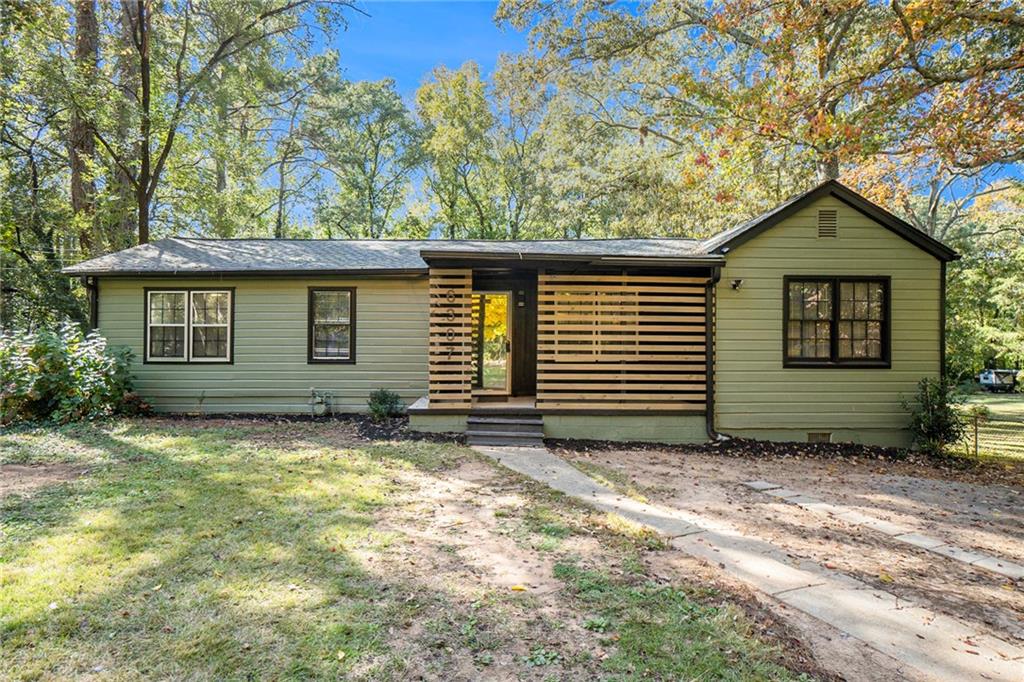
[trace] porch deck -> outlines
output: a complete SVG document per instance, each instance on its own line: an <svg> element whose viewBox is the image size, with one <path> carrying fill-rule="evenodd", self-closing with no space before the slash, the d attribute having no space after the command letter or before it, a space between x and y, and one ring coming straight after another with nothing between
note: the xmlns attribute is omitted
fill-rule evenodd
<svg viewBox="0 0 1024 682"><path fill-rule="evenodd" d="M493 398L489 397L475 397L469 407L453 407L449 405L442 407L431 406L429 396L423 396L414 402L407 410L409 414L462 414L486 412L521 415L539 415L543 411L536 407L536 396L522 396Z"/></svg>

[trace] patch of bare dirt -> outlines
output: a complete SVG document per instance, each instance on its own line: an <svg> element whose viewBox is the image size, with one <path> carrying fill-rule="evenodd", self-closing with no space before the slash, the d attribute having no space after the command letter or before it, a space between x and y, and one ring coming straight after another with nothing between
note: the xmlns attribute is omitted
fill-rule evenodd
<svg viewBox="0 0 1024 682"><path fill-rule="evenodd" d="M582 627L589 614L583 613L564 591L564 584L553 575L558 558L577 555L613 574L622 574L627 552L616 550L598 516L576 510L594 531L561 537L556 547L544 546L549 539L526 530L526 517L537 504L532 482L525 482L475 458L467 458L457 467L435 476L411 471L401 481L406 503L382 515L377 528L403 537L384 554L367 552L359 556L367 566L392 580L421 585L425 594L444 593L444 604L428 607L402 630L391 634L393 646L410 653L407 660L416 662L409 679L478 680L588 680L602 677L601 661L607 654L600 635ZM753 620L760 636L776 643L785 654L781 664L819 679L837 679L824 671L800 642L800 635L749 594L718 582L722 598L739 605ZM716 587L709 572L695 562L672 566L658 558L679 555L671 550L641 552L651 580ZM560 652L561 661L538 667L527 665L526 659L538 649ZM457 613L451 610L452 603L460 605Z"/></svg>
<svg viewBox="0 0 1024 682"><path fill-rule="evenodd" d="M727 458L753 459L761 462L780 461L824 461L847 462L858 465L884 464L889 470L923 479L949 480L982 485L1005 485L1024 488L1024 460L1008 459L934 458L921 453L901 449L862 445L853 443L819 443L770 442L738 438L701 444L671 445L652 443L628 443L608 441L576 441L547 440L548 447L557 452L653 452L681 456L706 455Z"/></svg>
<svg viewBox="0 0 1024 682"><path fill-rule="evenodd" d="M88 468L68 464L56 463L55 464L35 465L5 464L0 465L0 500L12 494L28 495L43 487L76 479L88 472Z"/></svg>
<svg viewBox="0 0 1024 682"><path fill-rule="evenodd" d="M1024 639L1024 585L987 571L907 545L877 531L794 505L742 486L743 481L764 480L901 525L960 546L1024 563L1024 491L1017 486L981 484L917 476L900 463L888 460L803 457L733 457L659 450L563 450L561 454L573 460L611 469L626 475L656 502L719 518L748 534L768 540L798 558L807 558L919 604L979 624L997 637Z"/></svg>

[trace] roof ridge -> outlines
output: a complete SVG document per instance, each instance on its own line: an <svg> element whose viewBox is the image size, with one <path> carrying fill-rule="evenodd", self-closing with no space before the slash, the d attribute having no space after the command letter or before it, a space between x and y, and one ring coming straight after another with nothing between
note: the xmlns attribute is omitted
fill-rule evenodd
<svg viewBox="0 0 1024 682"><path fill-rule="evenodd" d="M525 243L558 242L572 243L602 241L677 241L700 242L700 237L669 237L665 236L643 237L592 237L549 239L508 239L486 238L446 239L378 238L361 238L357 239L337 238L286 238L264 237L233 237L229 238L213 237L194 237L168 236L154 241L161 241L169 239L184 241L212 241L235 242L255 241L268 242L334 242L341 243L364 242L368 243L383 242L430 243L462 242Z"/></svg>

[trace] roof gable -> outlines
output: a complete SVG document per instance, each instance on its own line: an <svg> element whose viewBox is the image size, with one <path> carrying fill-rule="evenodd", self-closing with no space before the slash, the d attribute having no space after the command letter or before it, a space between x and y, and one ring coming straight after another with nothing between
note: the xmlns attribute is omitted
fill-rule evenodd
<svg viewBox="0 0 1024 682"><path fill-rule="evenodd" d="M868 217L883 227L942 261L959 260L959 254L935 239L835 180L830 180L783 203L770 211L740 225L713 236L704 242L704 248L708 253L725 254L768 230L782 221L826 196L832 196Z"/></svg>

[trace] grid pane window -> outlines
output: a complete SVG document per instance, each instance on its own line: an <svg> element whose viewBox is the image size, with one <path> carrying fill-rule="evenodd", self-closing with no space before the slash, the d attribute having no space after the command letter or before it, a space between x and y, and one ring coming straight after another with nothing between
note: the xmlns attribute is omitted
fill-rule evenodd
<svg viewBox="0 0 1024 682"><path fill-rule="evenodd" d="M147 356L156 359L185 359L186 335L186 292L150 292L147 305L149 323Z"/></svg>
<svg viewBox="0 0 1024 682"><path fill-rule="evenodd" d="M839 365L887 367L889 352L889 282L884 279L835 277L815 279L787 278L785 291L784 360L792 366L826 366Z"/></svg>
<svg viewBox="0 0 1024 682"><path fill-rule="evenodd" d="M839 339L839 358L844 359L879 359L883 358L882 333L885 294L882 282L840 282L840 311L838 327Z"/></svg>
<svg viewBox="0 0 1024 682"><path fill-rule="evenodd" d="M146 360L151 361L205 362L230 360L231 333L231 291L198 291L182 290L178 291L152 291L147 293L147 329Z"/></svg>
<svg viewBox="0 0 1024 682"><path fill-rule="evenodd" d="M787 322L787 355L792 358L829 359L831 351L832 282L790 282L788 291L790 316Z"/></svg>
<svg viewBox="0 0 1024 682"><path fill-rule="evenodd" d="M352 314L353 302L353 290L320 289L310 291L310 359L324 361L352 361L354 354L354 334Z"/></svg>
<svg viewBox="0 0 1024 682"><path fill-rule="evenodd" d="M155 358L184 358L185 342L185 327L154 326L150 328L149 343L149 356Z"/></svg>
<svg viewBox="0 0 1024 682"><path fill-rule="evenodd" d="M197 360L227 360L229 351L230 293L225 291L207 292L196 291L191 293L191 358Z"/></svg>
<svg viewBox="0 0 1024 682"><path fill-rule="evenodd" d="M194 327L192 341L192 358L227 358L228 339L226 327Z"/></svg>

